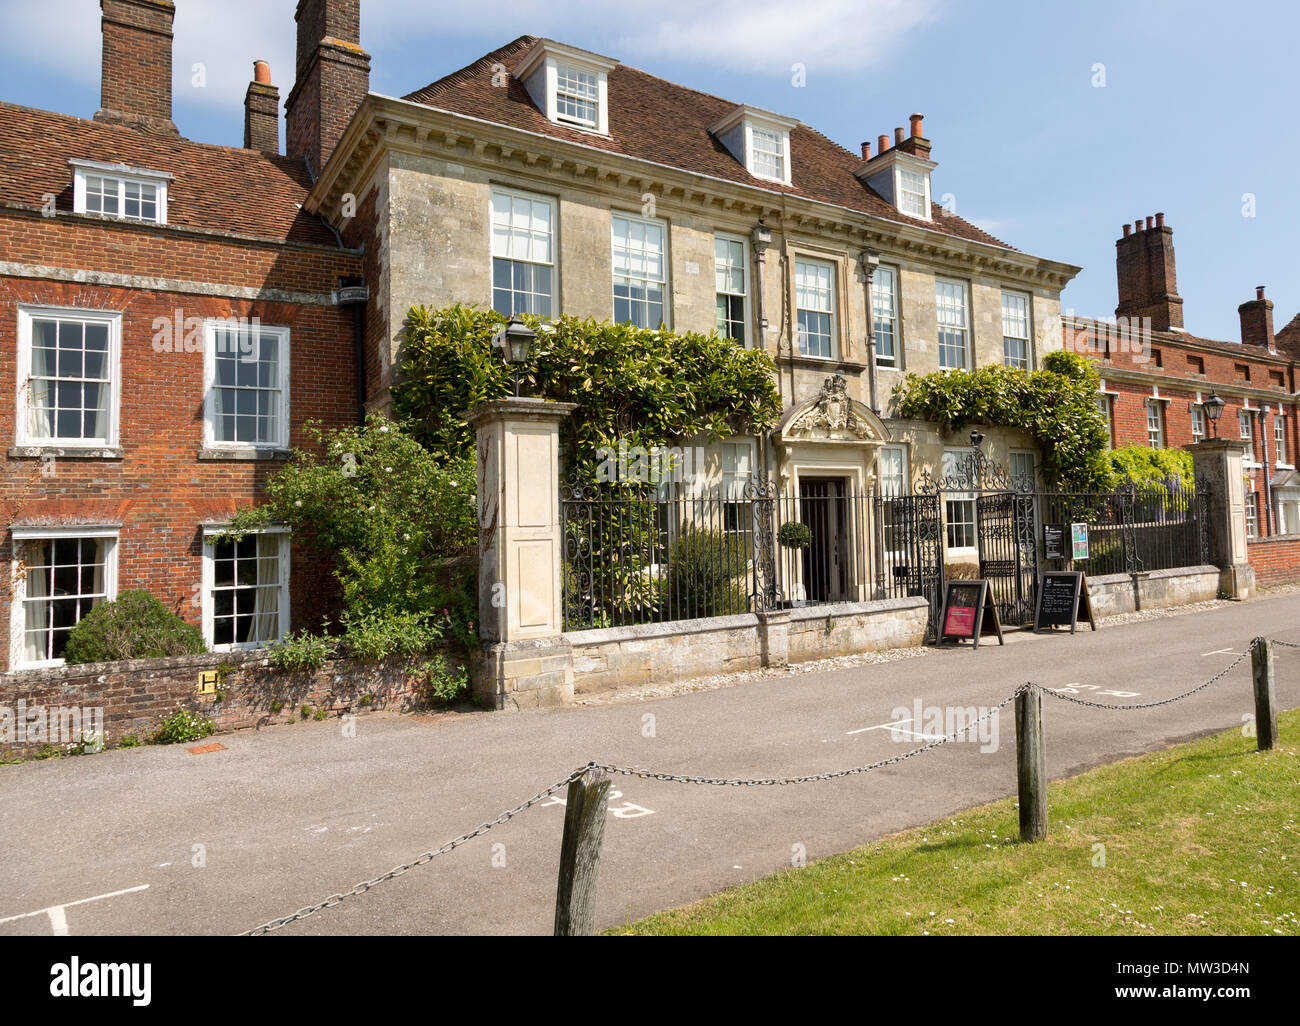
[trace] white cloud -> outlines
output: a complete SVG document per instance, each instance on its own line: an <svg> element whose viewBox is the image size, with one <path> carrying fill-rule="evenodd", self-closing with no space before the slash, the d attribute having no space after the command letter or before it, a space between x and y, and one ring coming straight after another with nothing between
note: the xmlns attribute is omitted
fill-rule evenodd
<svg viewBox="0 0 1300 1026"><path fill-rule="evenodd" d="M484 50L533 31L606 52L630 64L650 56L746 71L786 69L798 61L811 71L851 72L884 62L910 32L934 18L944 0L741 0L724 0L705 6L694 0L662 0L654 6L610 4L594 15L591 0L480 0L465 4L413 5L407 0L362 0L362 43L382 62L389 48L409 54L412 43L425 48L427 66L407 69L398 79L409 90L454 69L439 57L438 40L450 37L484 37ZM176 103L232 109L241 104L255 58L267 59L284 98L293 84L295 43L294 0L179 0L175 22L174 81ZM42 3L6 4L0 58L43 69L83 86L98 85L100 66L100 10L97 0L48 0ZM200 89L194 85L194 65L202 64L207 83Z"/></svg>

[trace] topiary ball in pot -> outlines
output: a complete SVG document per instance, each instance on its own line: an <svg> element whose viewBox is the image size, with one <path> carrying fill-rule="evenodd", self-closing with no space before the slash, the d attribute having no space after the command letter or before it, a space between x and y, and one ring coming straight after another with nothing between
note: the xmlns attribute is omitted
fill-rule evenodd
<svg viewBox="0 0 1300 1026"><path fill-rule="evenodd" d="M782 525L778 531L777 540L782 546L791 549L805 549L811 544L812 532L809 526L799 521L791 521Z"/></svg>

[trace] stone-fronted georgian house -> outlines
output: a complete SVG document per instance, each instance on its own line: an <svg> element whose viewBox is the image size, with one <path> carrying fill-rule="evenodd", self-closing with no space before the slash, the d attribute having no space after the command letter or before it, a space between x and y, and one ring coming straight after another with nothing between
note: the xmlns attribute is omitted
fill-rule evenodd
<svg viewBox="0 0 1300 1026"><path fill-rule="evenodd" d="M707 474L719 484L767 471L788 497L820 492L905 491L924 468L941 474L947 452L969 447L966 438L944 438L935 425L894 418L891 394L906 373L1007 363L1034 369L1059 342L1060 293L1079 268L1020 252L932 202L930 145L915 114L910 127L852 153L795 119L699 92L561 42L524 36L402 99L367 94L326 163L306 203L336 227L350 246L365 248L370 295L366 394L370 408L384 410L401 361L399 337L409 307L469 303L509 313L563 314L726 334L774 356L785 415L768 438L733 438L707 449ZM1037 457L1028 438L990 427L988 452L1022 475Z"/></svg>

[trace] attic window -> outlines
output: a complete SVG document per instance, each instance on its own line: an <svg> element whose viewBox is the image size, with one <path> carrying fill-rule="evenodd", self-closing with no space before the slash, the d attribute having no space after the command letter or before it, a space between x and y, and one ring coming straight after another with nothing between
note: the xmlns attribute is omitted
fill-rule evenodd
<svg viewBox="0 0 1300 1026"><path fill-rule="evenodd" d="M902 212L918 218L929 218L929 210L926 175L914 170L898 167L898 186L899 208Z"/></svg>
<svg viewBox="0 0 1300 1026"><path fill-rule="evenodd" d="M124 164L117 165L72 159L69 163L74 169L74 212L141 223L166 224L168 188L171 174L132 168Z"/></svg>
<svg viewBox="0 0 1300 1026"><path fill-rule="evenodd" d="M711 133L754 177L787 185L791 185L790 158L790 131L798 122L776 114L741 105L735 109L711 129Z"/></svg>
<svg viewBox="0 0 1300 1026"><path fill-rule="evenodd" d="M515 70L514 75L524 85L530 96L550 121L556 124L607 135L609 131L608 88L608 74L617 64L615 60L549 40L538 40Z"/></svg>

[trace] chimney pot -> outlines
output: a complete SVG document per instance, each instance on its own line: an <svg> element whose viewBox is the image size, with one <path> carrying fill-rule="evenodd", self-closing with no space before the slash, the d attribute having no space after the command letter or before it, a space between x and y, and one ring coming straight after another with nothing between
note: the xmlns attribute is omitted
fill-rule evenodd
<svg viewBox="0 0 1300 1026"><path fill-rule="evenodd" d="M1155 215L1155 221L1156 227L1161 228L1165 227L1165 215L1162 211Z"/></svg>
<svg viewBox="0 0 1300 1026"><path fill-rule="evenodd" d="M279 104L279 91L271 82L269 63L264 60L256 60L254 64L254 78L246 90L245 105L244 148L278 155L280 151Z"/></svg>
<svg viewBox="0 0 1300 1026"><path fill-rule="evenodd" d="M1265 300L1265 286L1261 285L1256 287L1257 300Z"/></svg>
<svg viewBox="0 0 1300 1026"><path fill-rule="evenodd" d="M268 85L272 82L269 64L266 60L259 59L254 62L254 82Z"/></svg>
<svg viewBox="0 0 1300 1026"><path fill-rule="evenodd" d="M1147 216L1145 222L1145 227L1147 231L1151 231L1154 226L1154 216Z"/></svg>
<svg viewBox="0 0 1300 1026"><path fill-rule="evenodd" d="M1126 223L1122 227L1123 235L1124 239L1130 237L1132 233L1132 226Z"/></svg>
<svg viewBox="0 0 1300 1026"><path fill-rule="evenodd" d="M903 144L905 136L904 129L900 126L894 130L895 145Z"/></svg>
<svg viewBox="0 0 1300 1026"><path fill-rule="evenodd" d="M871 144L868 140L861 143L861 155L863 160L868 162L871 158Z"/></svg>
<svg viewBox="0 0 1300 1026"><path fill-rule="evenodd" d="M885 152L889 149L889 141L888 136L883 134L878 137L878 152L883 154Z"/></svg>
<svg viewBox="0 0 1300 1026"><path fill-rule="evenodd" d="M910 116L911 130L911 136L914 138L922 137L923 115L919 113L915 113Z"/></svg>

